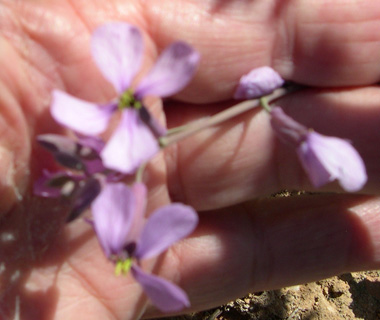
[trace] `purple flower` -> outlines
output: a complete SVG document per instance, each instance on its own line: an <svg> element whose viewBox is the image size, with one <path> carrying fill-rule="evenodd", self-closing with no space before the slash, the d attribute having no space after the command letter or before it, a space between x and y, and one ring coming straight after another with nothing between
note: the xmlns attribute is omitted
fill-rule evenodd
<svg viewBox="0 0 380 320"><path fill-rule="evenodd" d="M104 181L116 179L117 173L107 170L103 165L99 155L104 143L98 139L90 137L81 137L78 142L63 136L52 134L45 134L37 137L37 141L45 148L52 153L56 161L66 169L54 173L44 170L41 177L34 183L34 194L38 196L52 198L64 198L67 205L69 201L71 209L67 218L67 222L70 222L78 217L83 211L89 207L93 200L97 197L101 190L101 186Z"/></svg>
<svg viewBox="0 0 380 320"><path fill-rule="evenodd" d="M130 87L132 80L140 68L143 55L143 39L139 29L126 23L109 23L98 28L94 31L91 41L92 55L95 62L106 79L111 82L119 95L118 100L104 105L100 105L78 99L58 90L53 91L53 99L51 110L52 115L57 122L79 133L86 135L97 135L105 131L107 127L112 114L118 110L122 110L121 121L100 155L106 167L128 174L134 172L141 164L149 159L159 151L158 137L165 134L166 130L155 121L144 106L142 100L146 96L150 95L165 97L175 94L187 85L194 73L199 60L199 54L188 45L182 42L175 42L162 53L151 70L139 84L135 90Z"/></svg>
<svg viewBox="0 0 380 320"><path fill-rule="evenodd" d="M105 255L116 263L116 273L125 272L131 269L133 275L143 288L146 294L157 307L164 312L171 312L178 311L190 305L187 295L183 290L171 283L159 277L145 273L139 266L141 260L158 256L176 242L190 234L197 225L198 219L196 212L190 207L182 204L173 204L157 209L145 223L144 216L146 204L146 186L140 183L136 183L131 188L121 183L107 184L92 205L93 217L92 223Z"/></svg>
<svg viewBox="0 0 380 320"><path fill-rule="evenodd" d="M271 93L276 89L280 87L284 84L284 81L278 73L270 67L265 66L254 69L247 74L241 77L238 87L235 92L234 97L236 99L251 99L258 98L262 96L267 95Z"/></svg>
<svg viewBox="0 0 380 320"><path fill-rule="evenodd" d="M271 112L271 123L272 127L280 139L296 148L297 153L303 167L312 183L316 187L320 187L329 182L337 180L343 189L350 192L354 192L358 191L363 187L367 180L367 176L365 166L363 161L359 154L350 143L346 140L335 137L328 137L308 129L285 114L280 107L274 107Z"/></svg>

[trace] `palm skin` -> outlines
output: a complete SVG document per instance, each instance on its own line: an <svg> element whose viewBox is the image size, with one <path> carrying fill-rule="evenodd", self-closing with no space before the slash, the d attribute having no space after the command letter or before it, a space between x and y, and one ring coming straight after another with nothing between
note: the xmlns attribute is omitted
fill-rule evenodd
<svg viewBox="0 0 380 320"><path fill-rule="evenodd" d="M36 135L49 132L62 133L49 115L50 94L54 87L86 100L104 102L114 98L115 93L92 62L89 47L91 32L95 27L108 21L123 21L135 24L144 32L146 49L144 73L164 47L177 39L187 41L201 53L202 61L195 79L184 91L165 105L165 117L169 128L216 112L233 104L231 98L239 77L254 67L270 64L286 79L314 87L277 101L290 115L324 134L340 136L352 140L366 162L369 178L365 191L374 195L378 190L380 152L377 147L380 92L374 85L380 78L380 36L377 31L380 17L380 6L376 0L355 3L342 1L224 1L147 0L143 1L78 1L50 0L22 1L0 0L0 104L1 110L0 167L1 223L0 264L1 276L0 317L13 319L16 310L21 319L132 319L157 315L131 277L114 277L112 264L105 259L91 228L80 219L65 227L65 205L54 201L36 198L31 195L31 184L44 166L53 167L52 159L34 143ZM285 188L311 189L292 151L276 141L265 113L254 110L215 128L210 128L171 147L155 159L147 175L151 209L173 200L186 202L200 211L200 224L193 236L177 245L157 261L150 261L145 267L180 285L191 297L193 311L220 304L249 291L269 289L312 280L347 271L380 267L379 201L376 196L354 195L329 195L284 199L256 199ZM153 100L150 106L157 115L162 114L160 102ZM325 191L338 191L337 185L330 185Z"/></svg>

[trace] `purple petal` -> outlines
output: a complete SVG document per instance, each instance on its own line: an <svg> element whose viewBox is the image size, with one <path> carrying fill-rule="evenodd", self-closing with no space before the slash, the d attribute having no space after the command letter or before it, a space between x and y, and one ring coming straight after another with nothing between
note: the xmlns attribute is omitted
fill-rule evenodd
<svg viewBox="0 0 380 320"><path fill-rule="evenodd" d="M286 115L280 107L273 107L270 114L271 116L271 125L273 129L279 138L284 142L289 144L294 147L298 147L300 143L304 140L309 131L307 128L290 117Z"/></svg>
<svg viewBox="0 0 380 320"><path fill-rule="evenodd" d="M122 183L116 183L114 184L106 184L101 192L92 204L93 219L94 227L96 233L99 241L107 257L108 257L112 254L120 254L125 244L126 238L130 229L131 224L133 220L136 206L136 202L131 188L128 187Z"/></svg>
<svg viewBox="0 0 380 320"><path fill-rule="evenodd" d="M41 146L45 148L49 151L53 153L56 161L63 166L71 169L78 170L83 170L84 166L81 158L79 157L78 152L81 148L79 144L73 140L67 137L59 135L53 134L45 134L37 136L37 140Z"/></svg>
<svg viewBox="0 0 380 320"><path fill-rule="evenodd" d="M367 181L367 176L365 166L363 161L359 154L349 142L340 138L324 136L315 132L311 132L307 135L307 139L301 144L297 150L298 155L305 170L314 186L319 187L331 181L337 179L344 190L351 192L355 192L361 189Z"/></svg>
<svg viewBox="0 0 380 320"><path fill-rule="evenodd" d="M140 83L136 91L136 96L141 99L143 97L147 95L152 95L162 97L166 97L175 94L184 88L190 81L194 74L199 61L200 55L192 47L185 43L181 42L175 42L163 51L150 72Z"/></svg>
<svg viewBox="0 0 380 320"><path fill-rule="evenodd" d="M256 98L272 93L276 89L280 87L284 84L284 81L279 74L270 67L266 66L254 69L240 79L238 87L235 92L234 97L236 99L251 99Z"/></svg>
<svg viewBox="0 0 380 320"><path fill-rule="evenodd" d="M106 106L102 107L95 104L78 99L63 92L58 90L54 90L53 95L51 109L51 113L54 119L60 124L81 134L90 135L98 134L104 131L107 127L108 123L113 111L113 106Z"/></svg>
<svg viewBox="0 0 380 320"><path fill-rule="evenodd" d="M49 185L49 181L56 175L51 173L46 170L44 170L41 177L36 180L33 186L33 194L37 196L51 198L57 198L61 196L61 189L58 187L53 187ZM67 177L66 176L62 171L60 174L65 177Z"/></svg>
<svg viewBox="0 0 380 320"><path fill-rule="evenodd" d="M85 170L86 174L91 175L98 173L103 172L106 170L101 159L96 159L92 160L87 160L83 161L84 167L85 165Z"/></svg>
<svg viewBox="0 0 380 320"><path fill-rule="evenodd" d="M75 170L82 171L84 170L85 166L82 160L78 157L74 155L69 154L65 153L57 152L53 155L55 156L55 160L61 165L69 169Z"/></svg>
<svg viewBox="0 0 380 320"><path fill-rule="evenodd" d="M82 174L74 174L69 171L60 171L52 173L47 170L43 170L42 175L34 184L33 193L38 196L56 198L62 196L70 196L74 190L77 183L86 177ZM68 183L73 184L73 188L69 186Z"/></svg>
<svg viewBox="0 0 380 320"><path fill-rule="evenodd" d="M101 186L100 182L97 178L91 177L85 180L84 180L79 183L79 188L77 188L72 205L72 209L67 218L66 217L66 222L70 222L79 217L81 213L85 211L91 204L99 194L101 191Z"/></svg>
<svg viewBox="0 0 380 320"><path fill-rule="evenodd" d="M188 297L186 293L180 288L172 283L167 281L162 278L152 275L150 275L144 272L137 266L133 265L131 269L133 275L136 280L143 288L145 293L156 307L163 312L175 312L190 307L190 302Z"/></svg>
<svg viewBox="0 0 380 320"><path fill-rule="evenodd" d="M97 137L89 136L82 136L78 136L80 147L79 154L85 166L86 174L91 175L100 172L104 172L105 168L102 161L100 157L100 151L105 147L105 142L101 139Z"/></svg>
<svg viewBox="0 0 380 320"><path fill-rule="evenodd" d="M157 139L158 138L163 136L167 133L167 129L160 124L150 113L148 109L144 106L142 106L139 110L138 108L139 115L141 119L150 129Z"/></svg>
<svg viewBox="0 0 380 320"><path fill-rule="evenodd" d="M100 138L92 136L88 136L78 135L79 144L85 147L87 147L97 152L98 153L102 152L101 151L104 147L105 146L105 142Z"/></svg>
<svg viewBox="0 0 380 320"><path fill-rule="evenodd" d="M126 90L130 85L131 81L139 69L141 64L143 52L143 40L140 31L135 27L126 23L109 23L99 27L93 32L91 40L92 55L97 65L106 79L111 82L119 94Z"/></svg>
<svg viewBox="0 0 380 320"><path fill-rule="evenodd" d="M110 139L101 153L101 157L105 166L105 167L119 171L128 174L132 173L143 163L147 161L155 155L160 149L157 139L147 125L142 122L138 114L138 111L134 109L125 109L122 114L122 117L120 123Z"/></svg>
<svg viewBox="0 0 380 320"><path fill-rule="evenodd" d="M132 187L132 191L134 195L136 203L135 207L134 218L132 224L131 229L127 237L127 242L132 242L136 243L140 236L142 230L144 226L145 221L144 217L147 203L147 190L146 186L142 183L134 183Z"/></svg>
<svg viewBox="0 0 380 320"><path fill-rule="evenodd" d="M58 152L66 153L70 154L75 155L79 147L77 142L74 141L74 140L64 136L55 134L44 134L42 135L38 135L37 138L37 142L42 146L49 151L53 153Z"/></svg>
<svg viewBox="0 0 380 320"><path fill-rule="evenodd" d="M190 234L195 228L198 222L198 217L193 208L182 204L171 204L158 209L152 215L148 220L141 234L139 242L137 243L136 256L139 259L146 259L158 255L175 243Z"/></svg>

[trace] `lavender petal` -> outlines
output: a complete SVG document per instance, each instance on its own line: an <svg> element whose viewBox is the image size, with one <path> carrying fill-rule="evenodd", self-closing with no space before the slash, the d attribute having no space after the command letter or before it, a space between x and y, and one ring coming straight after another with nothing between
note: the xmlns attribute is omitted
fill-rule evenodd
<svg viewBox="0 0 380 320"><path fill-rule="evenodd" d="M142 163L147 161L155 155L160 150L158 141L148 126L143 123L140 118L136 109L125 109L122 114L122 117L120 123L110 139L101 153L101 157L105 166L105 167L119 171L128 174L133 173Z"/></svg>
<svg viewBox="0 0 380 320"><path fill-rule="evenodd" d="M273 129L279 138L279 139L295 148L299 146L300 143L304 140L307 135L309 131L306 127L296 121L284 113L281 107L273 107L270 113L271 117L270 122Z"/></svg>
<svg viewBox="0 0 380 320"><path fill-rule="evenodd" d="M140 284L143 288L145 293L156 307L163 312L175 312L190 307L190 302L188 297L186 293L180 288L172 283L167 281L162 278L152 275L150 275L142 271L137 265L132 265L131 271L134 277Z"/></svg>
<svg viewBox="0 0 380 320"><path fill-rule="evenodd" d="M284 81L279 74L270 67L265 66L254 69L240 79L238 87L234 94L234 99L251 99L260 97L269 94L284 84Z"/></svg>
<svg viewBox="0 0 380 320"><path fill-rule="evenodd" d="M351 192L359 191L363 187L367 180L367 176L365 166L363 161L359 154L351 144L350 142L340 138L324 136L315 132L310 132L305 140L297 150L301 162L311 181L314 186L319 187L331 181L337 179L344 190Z"/></svg>
<svg viewBox="0 0 380 320"><path fill-rule="evenodd" d="M92 204L93 222L94 228L100 243L107 257L108 257L112 254L119 254L122 250L125 244L125 240L130 230L131 224L134 218L136 202L132 189L121 183L109 183L104 186L101 192Z"/></svg>
<svg viewBox="0 0 380 320"><path fill-rule="evenodd" d="M136 96L140 99L147 95L152 95L162 97L166 97L175 94L184 88L191 80L196 70L200 57L199 53L195 51L192 47L185 43L181 42L175 42L163 51L150 72L140 83L136 91Z"/></svg>
<svg viewBox="0 0 380 320"><path fill-rule="evenodd" d="M176 242L189 235L195 228L198 222L198 216L194 209L189 206L177 203L162 207L155 211L149 218L141 234L140 239L137 245L136 256L139 259L147 259L158 255L167 249Z"/></svg>
<svg viewBox="0 0 380 320"><path fill-rule="evenodd" d="M60 124L79 133L87 135L94 135L102 133L107 127L108 123L113 111L113 106L107 106L101 107L95 104L81 100L58 90L54 90L53 95L51 109L51 113L54 119Z"/></svg>
<svg viewBox="0 0 380 320"><path fill-rule="evenodd" d="M134 214L134 218L131 225L130 231L127 236L127 243L136 243L140 237L140 235L145 223L145 219L144 217L147 204L147 190L146 186L142 183L134 183L132 186L132 190L136 202Z"/></svg>
<svg viewBox="0 0 380 320"><path fill-rule="evenodd" d="M93 33L91 40L92 55L97 65L107 80L111 82L119 94L120 94L129 87L132 79L136 74L140 67L143 53L143 40L140 31L135 27L126 23L108 23L97 28Z"/></svg>

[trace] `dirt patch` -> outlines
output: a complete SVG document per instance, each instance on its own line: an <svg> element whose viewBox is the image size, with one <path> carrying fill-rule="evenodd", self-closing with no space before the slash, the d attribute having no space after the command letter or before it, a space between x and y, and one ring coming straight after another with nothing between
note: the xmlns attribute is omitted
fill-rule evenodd
<svg viewBox="0 0 380 320"><path fill-rule="evenodd" d="M380 271L369 271L368 272L350 273L320 281L271 291L265 291L257 293L251 293L242 298L211 310L178 317L165 318L168 320L281 320L352 320L356 319L371 320L380 319Z"/></svg>

